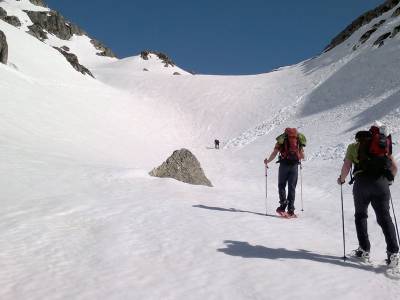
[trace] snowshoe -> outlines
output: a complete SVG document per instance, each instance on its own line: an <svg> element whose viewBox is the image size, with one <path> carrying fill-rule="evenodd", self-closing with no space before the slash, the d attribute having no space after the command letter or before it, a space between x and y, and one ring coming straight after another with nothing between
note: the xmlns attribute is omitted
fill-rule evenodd
<svg viewBox="0 0 400 300"><path fill-rule="evenodd" d="M289 211L286 213L286 217L289 218L297 218L297 216L293 211Z"/></svg>
<svg viewBox="0 0 400 300"><path fill-rule="evenodd" d="M286 217L287 215L284 208L280 207L279 206L276 210L276 212L279 216L287 218Z"/></svg>
<svg viewBox="0 0 400 300"><path fill-rule="evenodd" d="M357 248L359 249L354 250L350 253L350 257L355 258L359 260L364 263L371 263L370 259L370 255L368 251L366 251L360 247Z"/></svg>
<svg viewBox="0 0 400 300"><path fill-rule="evenodd" d="M400 280L400 257L399 253L388 253L388 259L386 259L387 268L386 275L391 278L393 279Z"/></svg>

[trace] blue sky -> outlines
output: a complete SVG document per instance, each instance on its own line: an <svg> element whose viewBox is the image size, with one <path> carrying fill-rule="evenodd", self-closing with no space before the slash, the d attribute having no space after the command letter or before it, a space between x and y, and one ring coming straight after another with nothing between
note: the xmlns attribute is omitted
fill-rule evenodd
<svg viewBox="0 0 400 300"><path fill-rule="evenodd" d="M302 1L292 0L283 1L271 0L159 0L148 1L128 0L94 0L88 1L46 0L50 7L61 12L66 18L82 27L92 36L105 43L121 58L135 55L145 49L157 50L166 53L182 68L204 74L252 74L266 72L281 66L293 64L319 54L332 38L347 26L358 16L384 2L383 0L306 0Z"/></svg>

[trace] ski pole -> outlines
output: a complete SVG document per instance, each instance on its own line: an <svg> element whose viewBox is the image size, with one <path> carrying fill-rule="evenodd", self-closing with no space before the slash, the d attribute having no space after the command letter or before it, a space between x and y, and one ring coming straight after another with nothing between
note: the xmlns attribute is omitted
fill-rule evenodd
<svg viewBox="0 0 400 300"><path fill-rule="evenodd" d="M303 196L303 187L302 172L302 164L300 164L300 173L301 189L301 210L303 213L304 209Z"/></svg>
<svg viewBox="0 0 400 300"><path fill-rule="evenodd" d="M393 213L395 224L395 225L397 236L398 243L400 243L400 239L399 232L398 228L396 215L395 213L392 197L390 193L390 197Z"/></svg>
<svg viewBox="0 0 400 300"><path fill-rule="evenodd" d="M343 260L346 261L347 257L346 258L346 254L345 233L344 215L343 194L343 187L341 184L341 200L342 218L342 225L343 243Z"/></svg>
<svg viewBox="0 0 400 300"><path fill-rule="evenodd" d="M268 179L267 181L268 175L268 168L265 164L265 185L266 183L265 188L266 192L265 197L265 202L266 216L268 213L267 203L268 195Z"/></svg>

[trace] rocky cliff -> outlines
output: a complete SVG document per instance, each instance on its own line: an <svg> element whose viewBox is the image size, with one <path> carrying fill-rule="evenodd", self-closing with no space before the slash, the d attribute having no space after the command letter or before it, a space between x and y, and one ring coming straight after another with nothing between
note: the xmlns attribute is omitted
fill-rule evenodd
<svg viewBox="0 0 400 300"><path fill-rule="evenodd" d="M384 2L384 3L360 16L355 20L340 33L335 37L334 37L330 43L325 49L324 51L328 51L343 43L345 41L355 32L363 26L369 23L375 19L381 16L385 13L396 7L400 2L400 0L388 0ZM365 42L377 28L383 24L386 20L373 25L371 29L365 33L365 35L363 38L363 42ZM391 16L391 18L396 17L400 15L400 7L395 10Z"/></svg>

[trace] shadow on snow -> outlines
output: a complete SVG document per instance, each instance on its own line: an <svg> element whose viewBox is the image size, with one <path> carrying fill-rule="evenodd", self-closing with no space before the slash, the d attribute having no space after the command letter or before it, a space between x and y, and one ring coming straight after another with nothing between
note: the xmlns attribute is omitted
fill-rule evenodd
<svg viewBox="0 0 400 300"><path fill-rule="evenodd" d="M270 248L259 245L251 245L247 242L227 240L223 242L226 244L226 248L217 249L217 251L228 255L246 258L260 258L274 260L284 259L301 260L307 260L335 265L342 267L353 268L361 270L370 271L377 273L384 273L386 268L383 266L374 267L370 265L363 265L348 259L345 263L342 257L318 254L304 249L294 250L290 250L283 248Z"/></svg>
<svg viewBox="0 0 400 300"><path fill-rule="evenodd" d="M216 207L212 207L203 205L193 205L193 207L198 208L213 210L218 211L230 212L247 213L263 216L275 218L281 218L281 217L274 215L266 214L255 212L243 210L232 208L227 209L227 208Z"/></svg>

